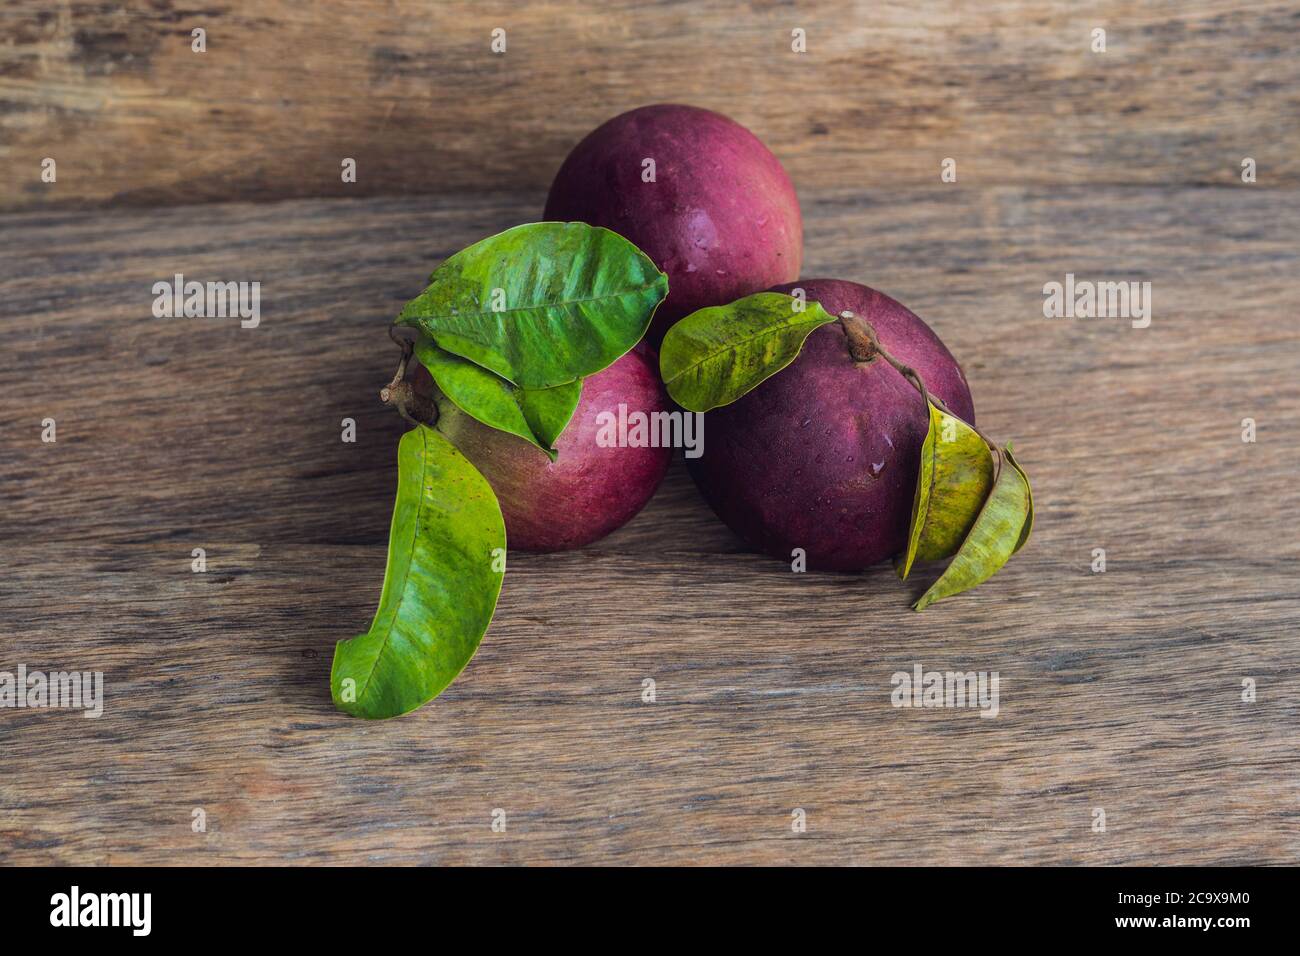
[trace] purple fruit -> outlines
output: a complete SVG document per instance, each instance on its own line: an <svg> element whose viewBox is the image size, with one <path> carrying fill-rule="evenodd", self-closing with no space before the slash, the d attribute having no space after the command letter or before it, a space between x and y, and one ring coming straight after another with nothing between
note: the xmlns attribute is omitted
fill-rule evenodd
<svg viewBox="0 0 1300 956"><path fill-rule="evenodd" d="M775 156L750 131L720 114L690 106L665 104L637 108L611 119L584 138L566 158L551 187L544 214L545 220L578 221L611 229L637 245L669 276L669 297L659 306L648 337L656 347L672 323L699 308L723 304L798 277L802 252L802 219L793 184ZM646 160L654 160L654 182L646 182Z"/></svg>
<svg viewBox="0 0 1300 956"><path fill-rule="evenodd" d="M627 415L639 410L648 414L668 410L669 403L656 369L657 359L639 349L626 354L603 371L587 377L574 415L556 443L559 458L553 463L541 450L518 437L486 426L443 401L437 426L480 471L496 492L503 513L509 548L531 551L554 551L578 548L598 540L632 519L652 497L665 473L672 456L671 448L602 446L596 441L604 420L597 421L603 411L618 416L620 403L627 405Z"/></svg>
<svg viewBox="0 0 1300 956"><path fill-rule="evenodd" d="M919 392L880 356L861 367L854 363L843 327L838 322L819 328L809 336L798 359L734 403L706 413L703 456L689 462L693 477L716 514L751 546L790 561L795 548L805 549L809 569L860 570L890 557L905 547L922 446L929 420ZM917 371L931 393L941 397L955 414L973 424L973 404L963 371L941 341L920 318L888 296L857 283L826 279L810 279L777 287L773 291L789 293L797 286L834 316L848 309L872 324L884 349Z"/></svg>

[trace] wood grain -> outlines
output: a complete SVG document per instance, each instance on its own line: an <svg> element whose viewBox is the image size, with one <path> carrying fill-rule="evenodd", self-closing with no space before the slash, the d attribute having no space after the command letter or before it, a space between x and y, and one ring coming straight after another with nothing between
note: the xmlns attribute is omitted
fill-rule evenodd
<svg viewBox="0 0 1300 956"><path fill-rule="evenodd" d="M145 205L250 199L544 190L565 154L589 129L618 112L651 102L685 101L720 110L754 129L786 164L800 190L832 187L891 191L938 182L942 159L955 158L961 181L983 185L1236 183L1244 156L1257 160L1261 187L1300 186L1300 13L1294 1L1106 0L1083 7L1063 0L784 3L780 2L552 2L343 0L303 4L288 0L187 6L167 0L107 4L77 0L11 0L0 13L0 182L0 209L118 203ZM341 182L343 158L358 160L358 182ZM207 30L207 53L191 51L191 30ZM57 160L57 182L41 182L41 161ZM1107 30L1106 53L1091 51L1093 28ZM490 51L491 32L506 30L506 53ZM806 30L807 53L790 50L795 28Z"/></svg>
<svg viewBox="0 0 1300 956"><path fill-rule="evenodd" d="M359 723L332 710L326 681L333 641L364 629L378 597L401 422L375 396L395 363L384 325L442 255L533 214L538 195L304 201L113 212L32 211L0 217L0 667L104 670L108 701L99 721L63 711L0 710L0 861L15 863L1296 863L1300 507L1294 472L1300 451L1299 194L1250 188L943 187L807 191L807 272L868 281L908 303L931 323L966 367L984 429L1014 441L1034 482L1039 519L1033 541L990 583L918 616L907 607L928 579L900 585L886 566L861 575L801 574L745 550L703 505L680 466L633 524L580 553L513 556L497 618L468 671L436 702L397 722ZM262 281L262 325L246 331L233 320L153 319L151 284L173 276ZM914 666L1000 672L1000 715L892 708L890 676ZM1042 285L1065 276L1154 283L1153 323L1042 318ZM190 572L191 547L207 548L208 572ZM342 417L357 419L357 443L340 442ZM1258 442L1241 442L1241 418L1258 420ZM808 811L808 833L791 833L792 809ZM57 443L40 442L44 417L58 420ZM1108 571L1089 571L1096 547L1107 549ZM1241 702L1244 677L1258 682L1258 701ZM192 809L207 812L208 832L191 832ZM657 703L641 702L643 679L657 681ZM507 832L491 832L493 809L506 810ZM1107 832L1092 831L1094 808L1106 810Z"/></svg>

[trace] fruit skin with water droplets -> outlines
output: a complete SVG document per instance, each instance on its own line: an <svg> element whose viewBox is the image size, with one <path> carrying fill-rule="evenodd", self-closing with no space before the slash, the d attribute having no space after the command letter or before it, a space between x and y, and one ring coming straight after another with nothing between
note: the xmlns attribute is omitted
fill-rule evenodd
<svg viewBox="0 0 1300 956"><path fill-rule="evenodd" d="M791 562L793 549L804 548L809 569L852 571L868 567L904 550L922 449L928 423L927 408L915 387L879 356L861 367L854 363L843 327L837 322L818 329L808 337L798 359L735 402L705 414L704 455L688 462L693 478L717 515L752 547ZM919 373L930 392L942 398L956 415L974 424L973 404L963 371L941 341L919 317L891 298L866 286L841 280L807 279L772 289L789 294L798 287L833 315L849 309L873 325L884 349Z"/></svg>
<svg viewBox="0 0 1300 956"><path fill-rule="evenodd" d="M562 165L551 186L544 213L545 220L579 221L613 230L639 247L669 276L669 294L656 313L647 338L656 348L673 322L700 308L722 305L798 276L802 253L802 217L794 187L777 158L750 131L721 114L687 105L659 104L630 110L605 122L575 146ZM654 162L654 182L644 182L645 159Z"/></svg>
<svg viewBox="0 0 1300 956"><path fill-rule="evenodd" d="M438 402L438 428L487 479L497 496L505 522L507 546L512 550L549 552L583 547L615 531L638 513L655 493L672 459L671 447L602 447L597 441L602 411L617 416L619 403L626 404L628 413L667 411L670 403L657 372L657 357L640 347L627 353L607 368L584 379L582 393L572 417L556 441L557 461L551 462L543 451L521 438L478 422L444 399ZM419 366L413 379L419 392L427 395L434 390L427 371Z"/></svg>

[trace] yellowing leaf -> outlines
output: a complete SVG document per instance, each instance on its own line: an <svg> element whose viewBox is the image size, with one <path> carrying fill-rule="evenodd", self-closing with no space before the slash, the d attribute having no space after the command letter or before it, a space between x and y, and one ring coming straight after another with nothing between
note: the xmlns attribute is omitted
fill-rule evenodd
<svg viewBox="0 0 1300 956"><path fill-rule="evenodd" d="M1028 539L1033 523L1032 494L1027 476L1014 459L1010 443L1003 449L1004 462L993 488L966 538L952 561L941 576L922 596L913 607L919 612L933 603L974 587L991 577Z"/></svg>
<svg viewBox="0 0 1300 956"><path fill-rule="evenodd" d="M660 352L660 371L671 398L690 411L701 412L732 403L796 359L809 333L836 320L814 301L797 310L795 297L779 293L758 293L725 305L698 310L673 325L664 339Z"/></svg>
<svg viewBox="0 0 1300 956"><path fill-rule="evenodd" d="M994 464L992 454L985 440L965 422L929 403L929 428L923 445L907 549L896 563L899 578L906 579L914 562L938 560L955 554L970 531L993 485Z"/></svg>

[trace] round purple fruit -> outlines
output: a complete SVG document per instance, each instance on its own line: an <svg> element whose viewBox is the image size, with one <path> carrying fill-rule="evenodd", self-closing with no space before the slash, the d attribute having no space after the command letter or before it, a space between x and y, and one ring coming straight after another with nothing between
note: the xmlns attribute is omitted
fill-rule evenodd
<svg viewBox="0 0 1300 956"><path fill-rule="evenodd" d="M803 548L809 569L860 570L890 557L905 548L928 412L918 390L879 355L865 363L855 362L844 327L838 322L820 327L808 337L797 359L735 402L706 413L702 456L689 462L694 479L717 515L752 547L789 561ZM849 310L872 325L884 350L917 371L931 393L940 397L956 416L974 424L973 404L963 371L937 336L920 318L892 298L860 284L840 280L810 279L772 289L789 295L797 286L833 316Z"/></svg>
<svg viewBox="0 0 1300 956"><path fill-rule="evenodd" d="M673 456L671 448L611 443L608 439L618 431L609 424L619 419L621 404L625 417L667 411L670 405L652 360L638 348L626 354L604 370L586 378L574 414L554 445L559 457L553 463L543 451L519 437L484 425L445 401L440 403L437 426L486 478L498 497L505 523L509 548L530 551L556 551L583 547L611 533L634 517L654 495Z"/></svg>
<svg viewBox="0 0 1300 956"><path fill-rule="evenodd" d="M546 220L579 221L613 230L637 245L669 276L669 294L656 313L648 338L656 347L672 323L697 309L726 303L798 277L802 253L802 216L792 183L776 157L746 128L719 114L691 106L663 104L638 108L610 119L583 139L566 158L550 189L544 215Z"/></svg>

